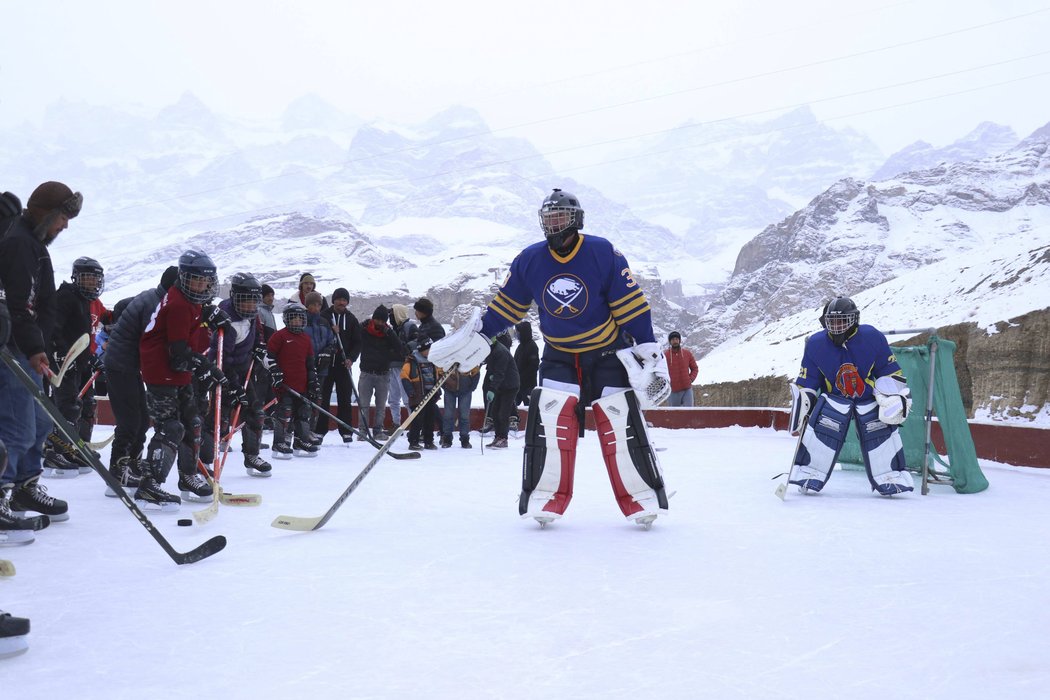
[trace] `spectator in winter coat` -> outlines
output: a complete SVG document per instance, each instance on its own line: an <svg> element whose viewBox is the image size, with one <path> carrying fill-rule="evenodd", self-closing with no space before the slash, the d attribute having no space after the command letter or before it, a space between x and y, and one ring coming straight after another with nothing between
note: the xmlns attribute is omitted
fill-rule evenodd
<svg viewBox="0 0 1050 700"><path fill-rule="evenodd" d="M320 395L321 385L327 377L338 351L336 337L329 323L320 315L323 298L319 292L309 292L306 296L307 302L306 306L307 314L306 334L310 337L315 351L315 372L318 382L315 394L309 397L313 402L325 405L329 403L330 397L324 397ZM315 410L311 420L311 426L316 424L318 416L324 417L326 424L328 419Z"/></svg>
<svg viewBox="0 0 1050 700"><path fill-rule="evenodd" d="M293 301L307 307L306 298L309 293L315 291L316 287L316 283L315 279L311 273L303 273L300 278L297 293L290 297L288 301ZM328 305L322 294L321 299L321 308L325 309Z"/></svg>
<svg viewBox="0 0 1050 700"><path fill-rule="evenodd" d="M401 343L403 349L395 356L391 355L389 388L388 395L388 404L392 425L399 425L401 421L401 406L409 410L409 398L402 390L400 376L409 342L414 341L418 328L418 320L409 318L409 311L407 306L402 304L392 304L388 321Z"/></svg>
<svg viewBox="0 0 1050 700"><path fill-rule="evenodd" d="M392 357L399 356L404 357L405 351L396 335L387 323L389 312L385 306L379 305L362 329L362 344L358 392L359 396L359 416L362 430L367 430L367 426L374 426L373 436L377 439L386 438L380 424L386 404L390 378L389 369ZM375 410L373 415L369 415L373 397L375 401Z"/></svg>
<svg viewBox="0 0 1050 700"><path fill-rule="evenodd" d="M472 394L477 389L479 378L479 369L475 368L466 373L456 371L443 385L444 405L442 425L441 448L448 448L452 446L452 437L458 418L458 430L462 448L472 448L469 440L470 426L470 411ZM444 374L439 368L438 377Z"/></svg>
<svg viewBox="0 0 1050 700"><path fill-rule="evenodd" d="M410 397L411 405L414 411L424 399L434 388L437 382L437 367L427 359L432 341L428 336L420 335L415 342L416 348L406 359L402 369L401 382L405 391ZM437 401L440 397L440 392L428 400L420 413L415 416L409 428L409 449L436 449L434 442L434 428L437 415Z"/></svg>
<svg viewBox="0 0 1050 700"><path fill-rule="evenodd" d="M10 317L10 337L7 348L24 371L37 379L48 372L48 346L55 318L55 291L53 268L47 247L80 211L82 196L60 182L46 182L37 187L29 198L27 208L11 224L7 232L0 240L0 288L4 288ZM0 495L13 510L26 510L48 515L53 520L68 520L68 504L43 492L38 482L42 469L42 446L52 426L51 418L5 362L0 368L0 441L6 444L8 461L0 477ZM26 526L25 519L3 513L6 542L26 544L34 541L33 526ZM6 194L18 207L22 206L15 196Z"/></svg>
<svg viewBox="0 0 1050 700"><path fill-rule="evenodd" d="M537 383L537 376L539 365L539 353L538 346L533 338L531 324L528 320L516 324L515 329L519 343L514 353L514 358L520 380L520 384L516 399L515 406L523 404L528 406L531 394Z"/></svg>
<svg viewBox="0 0 1050 700"><path fill-rule="evenodd" d="M262 300L258 307L258 311L259 317L263 325L265 335L264 340L268 340L271 335L277 330L274 314L274 303L275 291L270 285L262 284Z"/></svg>
<svg viewBox="0 0 1050 700"><path fill-rule="evenodd" d="M417 300L414 305L415 315L420 324L416 335L427 335L432 340L437 340L445 336L445 331L441 324L437 322L433 315L434 311L434 306L431 300L424 297Z"/></svg>
<svg viewBox="0 0 1050 700"><path fill-rule="evenodd" d="M115 423L114 438L111 445L109 471L127 487L137 487L140 462L149 424L146 406L145 390L140 371L139 341L160 301L175 282L179 271L176 265L165 270L157 287L141 292L126 303L110 333L103 359L107 379L109 400ZM107 490L107 495L117 496ZM121 308L121 301L114 308Z"/></svg>
<svg viewBox="0 0 1050 700"><path fill-rule="evenodd" d="M698 367L693 355L689 350L681 346L681 336L679 332L673 330L668 336L669 348L664 352L670 379L672 392L667 401L667 405L671 407L693 407L693 397L692 384L698 375Z"/></svg>
<svg viewBox="0 0 1050 700"><path fill-rule="evenodd" d="M329 402L334 386L337 398L337 417L348 425L352 425L352 409L353 389L351 370L353 363L357 361L361 351L361 327L357 318L348 308L350 298L349 293L345 288L337 288L333 294L331 306L321 312L321 318L331 326L336 335L337 354L327 374L322 381L321 391L322 403ZM313 431L322 436L328 431L329 419L323 414L319 414ZM352 442L352 434L340 425L338 429L344 443Z"/></svg>
<svg viewBox="0 0 1050 700"><path fill-rule="evenodd" d="M510 414L515 408L515 400L521 382L516 365L508 347L510 340L509 334L503 332L492 341L490 353L486 361L487 366L486 379L489 384L486 395L494 428L494 440L486 447L495 448L507 448Z"/></svg>

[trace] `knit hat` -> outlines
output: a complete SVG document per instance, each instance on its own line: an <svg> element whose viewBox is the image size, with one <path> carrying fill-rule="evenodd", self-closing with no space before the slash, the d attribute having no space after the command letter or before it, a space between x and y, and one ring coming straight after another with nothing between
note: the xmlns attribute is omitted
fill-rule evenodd
<svg viewBox="0 0 1050 700"><path fill-rule="evenodd" d="M53 181L48 181L38 186L31 195L27 203L27 209L36 216L40 217L54 210L59 210L70 219L74 218L79 214L83 200L82 194L73 192L66 184Z"/></svg>
<svg viewBox="0 0 1050 700"><path fill-rule="evenodd" d="M335 300L342 299L349 301L350 297L348 290L344 288L337 288L332 295L332 301L334 302Z"/></svg>
<svg viewBox="0 0 1050 700"><path fill-rule="evenodd" d="M677 331L672 331L668 336L668 342L675 338L681 340L681 334Z"/></svg>
<svg viewBox="0 0 1050 700"><path fill-rule="evenodd" d="M169 266L162 275L160 281L162 287L167 290L174 284L178 277L179 271L178 266Z"/></svg>
<svg viewBox="0 0 1050 700"><path fill-rule="evenodd" d="M433 302L425 297L420 298L414 303L413 308L427 316L433 315L434 307Z"/></svg>
<svg viewBox="0 0 1050 700"><path fill-rule="evenodd" d="M384 305L380 304L375 310L372 315L372 319L387 322L389 314L388 309Z"/></svg>
<svg viewBox="0 0 1050 700"><path fill-rule="evenodd" d="M316 287L316 281L311 273L304 273L300 276L298 288L301 290L304 283L305 282L313 283Z"/></svg>

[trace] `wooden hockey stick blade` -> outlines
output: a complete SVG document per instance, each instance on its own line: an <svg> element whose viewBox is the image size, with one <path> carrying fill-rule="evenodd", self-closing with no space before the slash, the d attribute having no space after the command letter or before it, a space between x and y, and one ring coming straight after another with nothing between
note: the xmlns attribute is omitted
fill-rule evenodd
<svg viewBox="0 0 1050 700"><path fill-rule="evenodd" d="M314 517L313 518L282 515L277 517L271 524L272 527L289 530L300 531L311 531L317 528L324 518L324 516Z"/></svg>
<svg viewBox="0 0 1050 700"><path fill-rule="evenodd" d="M775 495L783 501L785 500L788 485L787 481L785 481L780 483L777 487L775 491Z"/></svg>
<svg viewBox="0 0 1050 700"><path fill-rule="evenodd" d="M97 442L89 442L88 444L90 448L97 451L102 449L109 445L113 441L115 437L115 432L107 438L101 441Z"/></svg>
<svg viewBox="0 0 1050 700"><path fill-rule="evenodd" d="M208 523L216 517L218 513L219 498L213 497L212 501L206 508L192 512L192 517L198 524L202 525Z"/></svg>
<svg viewBox="0 0 1050 700"><path fill-rule="evenodd" d="M263 497L259 494L231 494L224 491L220 493L220 500L223 505L232 506L252 507L261 505Z"/></svg>
<svg viewBox="0 0 1050 700"><path fill-rule="evenodd" d="M11 561L5 560L0 559L0 576L5 577L9 577L14 576L16 572L14 565Z"/></svg>
<svg viewBox="0 0 1050 700"><path fill-rule="evenodd" d="M70 347L60 368L58 373L49 375L49 379L53 386L58 387L61 383L69 367L82 352L87 349L90 344L90 336L85 333L78 338Z"/></svg>

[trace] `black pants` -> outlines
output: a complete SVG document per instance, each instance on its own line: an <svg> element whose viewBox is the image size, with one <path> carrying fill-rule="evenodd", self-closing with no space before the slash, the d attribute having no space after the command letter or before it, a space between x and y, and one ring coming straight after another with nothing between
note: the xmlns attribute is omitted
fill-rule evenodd
<svg viewBox="0 0 1050 700"><path fill-rule="evenodd" d="M242 452L248 455L259 455L264 416L262 409L263 404L259 392L261 386L254 369L246 387L245 384L247 367L229 367L223 372L231 384L244 388L248 406L242 406L238 418L238 422L244 424L241 430ZM214 451L214 407L213 402L208 405L207 415L202 426L202 453L206 444ZM220 424L220 439L225 437L235 426L231 424L234 406L224 399Z"/></svg>
<svg viewBox="0 0 1050 700"><path fill-rule="evenodd" d="M180 473L191 475L196 469L196 451L194 447L195 438L199 438L200 420L193 385L146 385L146 404L149 415L154 424L154 433L148 445L147 456L152 475L160 483L164 483L177 459Z"/></svg>
<svg viewBox="0 0 1050 700"><path fill-rule="evenodd" d="M511 413L516 407L516 398L518 387L508 389L495 391L495 395L492 401L490 410L494 428L494 437L497 439L507 439L509 432L509 421Z"/></svg>
<svg viewBox="0 0 1050 700"><path fill-rule="evenodd" d="M114 439L111 446L110 465L114 465L122 457L140 458L145 443L149 423L146 405L146 395L140 371L128 372L107 368L108 392L111 407L115 421Z"/></svg>
<svg viewBox="0 0 1050 700"><path fill-rule="evenodd" d="M421 412L415 416L408 430L410 444L411 443L419 444L421 441L425 444L434 444L434 433L437 417L439 413L436 397L434 397L426 404Z"/></svg>
<svg viewBox="0 0 1050 700"><path fill-rule="evenodd" d="M335 388L338 408L336 414L340 420L348 425L352 425L352 402L353 394L350 370L340 362L330 367L321 387L321 399L318 403L327 410L330 406L330 399L333 387ZM329 417L319 412L314 428L315 433L323 435L329 431ZM349 432L342 426L337 426L340 435L345 435Z"/></svg>
<svg viewBox="0 0 1050 700"><path fill-rule="evenodd" d="M92 373L88 367L87 361L82 358L76 358L68 369L61 385L55 388L53 392L53 400L59 411L70 424L76 427L80 438L86 442L90 442L96 419L96 401L93 388L89 388L83 397L77 396Z"/></svg>

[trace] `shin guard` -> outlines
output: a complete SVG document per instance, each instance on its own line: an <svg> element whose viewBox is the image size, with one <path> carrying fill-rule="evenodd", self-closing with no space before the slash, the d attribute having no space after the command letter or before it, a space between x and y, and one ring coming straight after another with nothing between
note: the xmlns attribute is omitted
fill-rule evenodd
<svg viewBox="0 0 1050 700"><path fill-rule="evenodd" d="M645 421L634 390L625 390L603 397L591 404L603 455L616 501L625 517L632 520L646 519L667 511L668 506L664 483L658 460L649 440Z"/></svg>
<svg viewBox="0 0 1050 700"><path fill-rule="evenodd" d="M858 431L866 470L873 490L882 495L892 495L913 490L913 481L911 475L906 469L902 439L897 428L880 421L878 414L878 403L872 403L857 406Z"/></svg>
<svg viewBox="0 0 1050 700"><path fill-rule="evenodd" d="M822 489L829 477L845 440L853 411L852 402L823 394L818 399L809 419L807 428L799 445L789 476L789 483L798 485L801 490L818 492Z"/></svg>
<svg viewBox="0 0 1050 700"><path fill-rule="evenodd" d="M572 498L575 459L578 439L577 397L569 393L538 386L532 393L530 401L523 462L522 492L519 501L519 514L523 517L534 517L541 521L561 518ZM547 466L548 453L557 460Z"/></svg>

